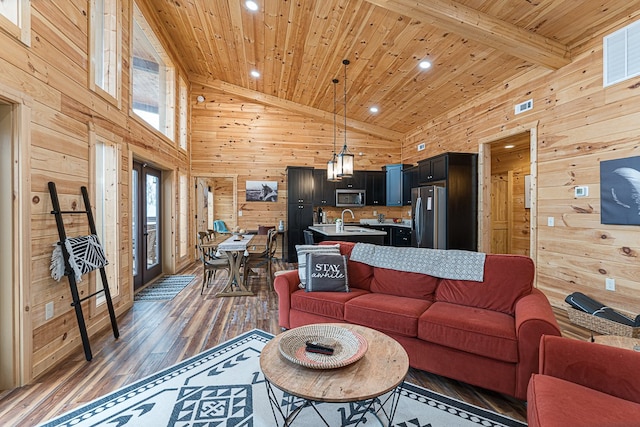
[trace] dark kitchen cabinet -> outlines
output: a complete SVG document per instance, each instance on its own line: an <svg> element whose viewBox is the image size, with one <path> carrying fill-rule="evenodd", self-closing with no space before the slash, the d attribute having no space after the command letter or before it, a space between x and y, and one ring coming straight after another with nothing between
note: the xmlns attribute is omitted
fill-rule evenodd
<svg viewBox="0 0 640 427"><path fill-rule="evenodd" d="M288 203L307 203L311 204L313 200L314 186L314 169L302 167L287 167L287 187Z"/></svg>
<svg viewBox="0 0 640 427"><path fill-rule="evenodd" d="M314 182L313 205L318 207L335 206L335 193L336 183L334 182L327 181L327 172L323 169L315 169L313 172Z"/></svg>
<svg viewBox="0 0 640 427"><path fill-rule="evenodd" d="M417 166L413 166L402 170L402 205L405 206L411 205L411 189L418 186L419 182L419 170Z"/></svg>
<svg viewBox="0 0 640 427"><path fill-rule="evenodd" d="M366 171L354 171L353 177L349 178L342 178L340 182L336 182L335 189L364 189L366 184Z"/></svg>
<svg viewBox="0 0 640 427"><path fill-rule="evenodd" d="M445 180L447 177L447 166L449 154L443 154L438 156L420 161L418 163L418 185L432 182Z"/></svg>
<svg viewBox="0 0 640 427"><path fill-rule="evenodd" d="M287 235L286 258L288 262L297 262L297 254L294 246L300 244L304 244L304 238L303 231L313 224L313 210L314 180L314 170L311 168L299 167L287 167Z"/></svg>
<svg viewBox="0 0 640 427"><path fill-rule="evenodd" d="M392 243L391 242L392 246L396 246L400 247L403 246L411 246L411 229L407 227L393 227L391 239Z"/></svg>
<svg viewBox="0 0 640 427"><path fill-rule="evenodd" d="M366 205L371 206L386 206L386 173L383 171L366 171L365 176L365 185L366 195L365 197Z"/></svg>

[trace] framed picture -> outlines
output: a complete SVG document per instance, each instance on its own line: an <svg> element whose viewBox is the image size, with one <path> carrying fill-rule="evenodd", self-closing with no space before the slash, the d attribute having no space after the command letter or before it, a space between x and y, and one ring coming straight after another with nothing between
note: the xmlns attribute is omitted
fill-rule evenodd
<svg viewBox="0 0 640 427"><path fill-rule="evenodd" d="M277 181L246 181L246 201L257 201L276 202L278 194L277 189Z"/></svg>
<svg viewBox="0 0 640 427"><path fill-rule="evenodd" d="M600 162L601 224L634 225L640 225L640 157L631 157Z"/></svg>

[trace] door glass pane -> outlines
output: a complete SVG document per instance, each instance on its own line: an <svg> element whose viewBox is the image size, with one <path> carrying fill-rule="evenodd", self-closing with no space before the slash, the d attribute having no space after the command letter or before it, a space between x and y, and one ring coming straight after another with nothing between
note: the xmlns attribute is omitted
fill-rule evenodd
<svg viewBox="0 0 640 427"><path fill-rule="evenodd" d="M159 260L159 256L157 221L157 216L159 212L159 177L148 174L146 176L146 222L147 244L147 268L158 264Z"/></svg>
<svg viewBox="0 0 640 427"><path fill-rule="evenodd" d="M139 229L139 217L138 213L139 199L139 176L138 172L135 168L132 172L132 207L133 205L132 213L132 243L133 265L133 277L137 276L139 263L138 255L139 241L138 243Z"/></svg>

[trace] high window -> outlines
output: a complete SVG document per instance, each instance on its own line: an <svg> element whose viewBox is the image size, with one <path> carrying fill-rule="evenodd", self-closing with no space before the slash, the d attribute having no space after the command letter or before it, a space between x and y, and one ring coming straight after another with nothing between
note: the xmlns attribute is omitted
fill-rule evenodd
<svg viewBox="0 0 640 427"><path fill-rule="evenodd" d="M154 128L161 132L175 142L174 128L175 116L175 68L158 39L137 6L134 6L132 70L132 106L134 113Z"/></svg>
<svg viewBox="0 0 640 427"><path fill-rule="evenodd" d="M120 90L121 48L119 0L91 0L91 21L90 42L91 52L90 71L91 75L90 80L94 86L99 88L115 99L119 99Z"/></svg>
<svg viewBox="0 0 640 427"><path fill-rule="evenodd" d="M187 84L182 77L179 80L179 145L182 150L187 150L187 129L188 107L188 89Z"/></svg>
<svg viewBox="0 0 640 427"><path fill-rule="evenodd" d="M118 275L119 257L118 243L119 229L119 210L118 189L119 151L117 145L108 141L98 140L95 144L95 188L95 221L97 234L105 252L106 257L109 263L105 268L110 292L112 297L119 295L119 279ZM100 275L96 274L96 290L102 289L102 281ZM98 306L105 302L104 294L100 293L96 301Z"/></svg>
<svg viewBox="0 0 640 427"><path fill-rule="evenodd" d="M0 0L0 27L27 45L30 45L30 0Z"/></svg>
<svg viewBox="0 0 640 427"><path fill-rule="evenodd" d="M180 172L179 177L179 255L181 258L187 256L188 248L188 202L189 198L188 191L188 179L186 174Z"/></svg>

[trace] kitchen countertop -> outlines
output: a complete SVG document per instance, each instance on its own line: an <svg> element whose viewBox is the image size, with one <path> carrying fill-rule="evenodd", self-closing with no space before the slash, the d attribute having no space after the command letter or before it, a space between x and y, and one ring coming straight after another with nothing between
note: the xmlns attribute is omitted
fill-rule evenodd
<svg viewBox="0 0 640 427"><path fill-rule="evenodd" d="M394 223L392 219L387 219L382 223L375 219L361 219L359 224L374 226L391 226L407 228L411 228L411 219L405 219L400 223Z"/></svg>
<svg viewBox="0 0 640 427"><path fill-rule="evenodd" d="M361 227L348 225L344 226L344 231L340 232L336 232L335 224L321 224L308 227L308 229L329 237L348 236L385 236L387 233L384 231Z"/></svg>

